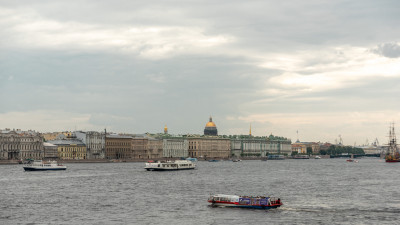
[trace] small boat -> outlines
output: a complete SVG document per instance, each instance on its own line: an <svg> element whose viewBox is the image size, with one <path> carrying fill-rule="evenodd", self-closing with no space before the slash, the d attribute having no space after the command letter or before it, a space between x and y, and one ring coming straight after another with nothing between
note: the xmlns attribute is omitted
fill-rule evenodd
<svg viewBox="0 0 400 225"><path fill-rule="evenodd" d="M148 171L163 171L178 170L182 170L195 169L196 165L192 161L186 160L177 160L173 161L163 161L165 162L158 161L156 162L150 161L145 164L145 169Z"/></svg>
<svg viewBox="0 0 400 225"><path fill-rule="evenodd" d="M216 207L233 207L244 208L265 209L276 208L281 206L282 205L283 205L280 199L280 198L273 197L257 196L256 197L252 196L224 195L226 194L215 194L217 195L212 195L208 198L208 202L211 203L211 206Z"/></svg>
<svg viewBox="0 0 400 225"><path fill-rule="evenodd" d="M52 161L44 162L41 160L34 160L34 161L30 163L23 167L25 171L37 171L56 170L66 170L66 166L64 165L59 164L55 161Z"/></svg>
<svg viewBox="0 0 400 225"><path fill-rule="evenodd" d="M210 160L207 161L209 162L218 162L220 160L212 159Z"/></svg>
<svg viewBox="0 0 400 225"><path fill-rule="evenodd" d="M187 160L194 162L198 161L198 159L196 158L189 158L191 157L184 159Z"/></svg>
<svg viewBox="0 0 400 225"><path fill-rule="evenodd" d="M321 159L321 157L319 156L315 156L315 159Z"/></svg>
<svg viewBox="0 0 400 225"><path fill-rule="evenodd" d="M286 158L282 155L268 155L268 160L283 160Z"/></svg>
<svg viewBox="0 0 400 225"><path fill-rule="evenodd" d="M309 159L309 156L307 155L296 155L295 154L294 159Z"/></svg>
<svg viewBox="0 0 400 225"><path fill-rule="evenodd" d="M352 155L351 153L351 158L346 160L348 162L355 162L354 157L353 153ZM356 162L358 162L357 160Z"/></svg>

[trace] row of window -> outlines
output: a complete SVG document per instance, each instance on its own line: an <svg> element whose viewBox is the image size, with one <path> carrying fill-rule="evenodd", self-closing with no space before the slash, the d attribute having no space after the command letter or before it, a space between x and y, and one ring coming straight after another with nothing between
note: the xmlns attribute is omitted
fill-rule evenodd
<svg viewBox="0 0 400 225"><path fill-rule="evenodd" d="M6 144L2 144L4 145L0 145L0 150L29 150L42 149L42 146L40 144L28 145L22 145L16 144L18 145Z"/></svg>

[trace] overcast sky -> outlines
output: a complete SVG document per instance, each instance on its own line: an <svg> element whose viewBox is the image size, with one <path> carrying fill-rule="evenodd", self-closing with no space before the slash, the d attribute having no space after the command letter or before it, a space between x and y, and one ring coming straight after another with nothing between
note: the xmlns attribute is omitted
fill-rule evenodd
<svg viewBox="0 0 400 225"><path fill-rule="evenodd" d="M89 130L137 133L159 133L167 125L171 134L201 134L211 114L220 134L248 134L251 123L253 135L263 136L272 134L302 141L334 142L341 134L344 144L358 145L378 139L381 144L387 143L388 127L394 121L400 129L400 0L320 1L268 1L213 1L209 0L193 1L133 1L129 0L107 1L98 0L74 1L39 0L9 1L0 0L0 129L8 128L31 129L39 131Z"/></svg>

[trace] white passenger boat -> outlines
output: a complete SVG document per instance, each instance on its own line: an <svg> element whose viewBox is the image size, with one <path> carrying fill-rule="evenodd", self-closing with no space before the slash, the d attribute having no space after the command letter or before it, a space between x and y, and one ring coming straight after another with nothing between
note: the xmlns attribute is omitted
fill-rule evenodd
<svg viewBox="0 0 400 225"><path fill-rule="evenodd" d="M156 162L150 161L146 163L145 168L148 171L159 171L178 170L182 170L195 169L196 165L192 161L186 160L177 160L173 161L163 161L165 162L158 161Z"/></svg>
<svg viewBox="0 0 400 225"><path fill-rule="evenodd" d="M32 162L23 166L24 170L27 171L36 171L55 170L66 170L66 166L64 165L59 164L55 161L52 161L44 162L41 160L36 160Z"/></svg>

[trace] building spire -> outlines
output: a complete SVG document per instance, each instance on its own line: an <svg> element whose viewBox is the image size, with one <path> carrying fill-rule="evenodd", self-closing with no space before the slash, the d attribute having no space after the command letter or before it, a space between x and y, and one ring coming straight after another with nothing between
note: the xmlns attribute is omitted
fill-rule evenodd
<svg viewBox="0 0 400 225"><path fill-rule="evenodd" d="M250 125L249 136L252 136L251 129L251 122Z"/></svg>

